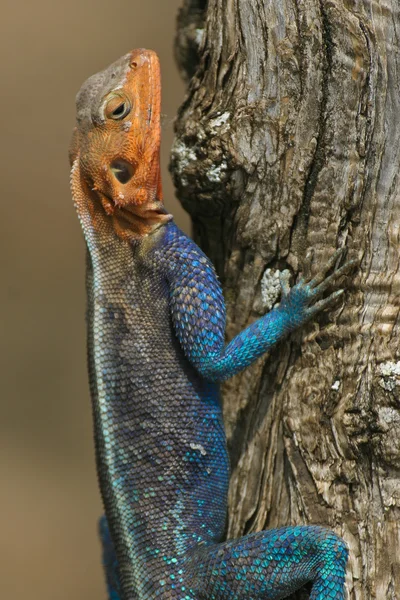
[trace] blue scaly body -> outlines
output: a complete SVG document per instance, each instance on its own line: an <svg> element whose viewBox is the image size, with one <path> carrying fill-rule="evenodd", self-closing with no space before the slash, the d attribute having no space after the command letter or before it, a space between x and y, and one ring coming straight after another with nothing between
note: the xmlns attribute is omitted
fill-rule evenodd
<svg viewBox="0 0 400 600"><path fill-rule="evenodd" d="M223 541L227 507L229 468L218 383L244 369L288 334L331 304L338 292L321 301L320 296L344 270L344 266L326 279L324 273L309 282L303 280L289 291L285 284L280 305L239 334L225 347L225 307L222 292L212 264L200 249L168 218L145 235L128 238L120 234L96 197L97 187L86 186L81 175L85 164L79 156L73 161L72 190L88 249L88 335L89 367L99 480L107 518L100 520L103 554L110 600L169 600L280 599L312 581L311 600L343 600L347 550L344 541L333 532L318 526L298 526L260 532L235 540ZM113 89L109 83L107 89L95 95L98 105ZM120 62L110 68L118 75ZM333 268L337 254L326 267ZM89 82L83 92L87 102Z"/></svg>

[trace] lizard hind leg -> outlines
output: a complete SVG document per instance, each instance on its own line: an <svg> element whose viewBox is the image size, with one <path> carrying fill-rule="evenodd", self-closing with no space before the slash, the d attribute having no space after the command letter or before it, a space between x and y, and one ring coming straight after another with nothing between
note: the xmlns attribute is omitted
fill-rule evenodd
<svg viewBox="0 0 400 600"><path fill-rule="evenodd" d="M311 600L344 600L344 588L345 574L348 552L344 541L330 530L316 526L298 526L265 531L248 535L236 540L232 540L219 544L205 545L198 547L191 557L188 567L194 597L200 600L226 600L234 598L238 600L277 600L285 598L308 582L312 582Z"/></svg>

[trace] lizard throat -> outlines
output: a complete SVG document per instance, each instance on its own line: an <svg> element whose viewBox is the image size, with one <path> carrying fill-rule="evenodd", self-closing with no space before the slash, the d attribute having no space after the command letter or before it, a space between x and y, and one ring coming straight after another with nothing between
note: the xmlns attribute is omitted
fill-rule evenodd
<svg viewBox="0 0 400 600"><path fill-rule="evenodd" d="M161 201L157 200L139 204L118 205L110 198L101 192L91 187L82 175L79 165L79 157L74 162L71 172L71 188L75 206L83 228L86 238L88 234L88 228L92 229L90 235L96 235L111 229L121 239L128 241L138 240L150 234L174 218L165 209Z"/></svg>

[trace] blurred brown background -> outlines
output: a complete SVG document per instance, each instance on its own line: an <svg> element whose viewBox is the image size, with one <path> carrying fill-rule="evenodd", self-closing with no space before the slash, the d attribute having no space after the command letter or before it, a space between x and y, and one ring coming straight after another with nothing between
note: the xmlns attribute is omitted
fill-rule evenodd
<svg viewBox="0 0 400 600"><path fill-rule="evenodd" d="M172 120L185 91L174 64L172 52L176 13L181 0L78 0L22 2L3 0L1 14L1 78L0 83L1 163L1 354L0 358L2 386L0 432L1 491L0 496L0 597L9 600L99 600L106 598L100 563L100 549L96 529L101 509L95 473L86 368L84 310L84 244L69 192L67 151L74 120L74 99L82 81L134 47L154 48L160 54L163 76L163 145L164 189L167 207L176 215L178 224L188 231L188 217L178 208L166 168L173 132Z"/></svg>

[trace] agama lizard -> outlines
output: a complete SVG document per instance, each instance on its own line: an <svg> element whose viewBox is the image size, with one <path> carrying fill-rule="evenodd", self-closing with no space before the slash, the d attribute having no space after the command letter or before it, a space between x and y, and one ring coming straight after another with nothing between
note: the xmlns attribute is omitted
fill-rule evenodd
<svg viewBox="0 0 400 600"><path fill-rule="evenodd" d="M343 600L347 550L344 541L331 530L318 526L293 526L250 534L239 539L223 541L227 504L229 466L218 384L244 369L283 338L334 302L343 290L321 297L349 268L349 264L334 268L342 252L336 252L323 271L313 279L304 278L291 289L284 282L280 304L247 328L225 346L225 308L222 292L213 266L201 250L175 224L162 205L159 161L160 133L160 75L156 53L141 49L131 52L85 82L77 96L77 122L71 148L71 189L87 245L88 353L98 476L106 515L101 521L101 533L109 596L111 600L280 599L312 581L311 600Z"/></svg>

